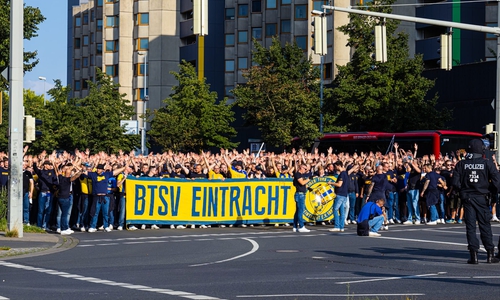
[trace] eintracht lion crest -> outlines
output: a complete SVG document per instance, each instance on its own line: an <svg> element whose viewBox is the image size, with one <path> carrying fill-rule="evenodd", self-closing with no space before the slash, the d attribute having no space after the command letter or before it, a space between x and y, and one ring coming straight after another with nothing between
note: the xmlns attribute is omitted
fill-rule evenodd
<svg viewBox="0 0 500 300"><path fill-rule="evenodd" d="M334 187L327 183L332 182L336 182L337 178L333 176L327 176L321 177L314 178L306 184L307 188L304 216L304 219L311 222L328 220L332 218L332 209L335 197Z"/></svg>

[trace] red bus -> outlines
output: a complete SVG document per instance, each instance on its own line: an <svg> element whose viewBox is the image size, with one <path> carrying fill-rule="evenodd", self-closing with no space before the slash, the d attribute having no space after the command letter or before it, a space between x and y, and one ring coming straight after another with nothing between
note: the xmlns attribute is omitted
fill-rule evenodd
<svg viewBox="0 0 500 300"><path fill-rule="evenodd" d="M401 149L414 151L414 143L418 145L418 156L434 154L438 158L442 155L450 155L460 149L466 149L470 140L474 138L482 138L483 134L474 132L445 130L428 130L424 131L412 131L400 133L376 132L357 132L335 133L325 133L324 136L314 143L312 151L317 147L320 153L326 153L331 146L334 153L346 152L351 154L355 152L359 153L372 151L375 152L379 151L384 154L393 150L392 146L394 142L398 143Z"/></svg>

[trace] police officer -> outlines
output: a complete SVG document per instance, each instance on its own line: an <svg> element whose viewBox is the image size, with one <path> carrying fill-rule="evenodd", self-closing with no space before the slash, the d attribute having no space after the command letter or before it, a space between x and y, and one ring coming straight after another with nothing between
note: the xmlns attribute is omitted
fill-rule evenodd
<svg viewBox="0 0 500 300"><path fill-rule="evenodd" d="M466 262L473 265L478 263L477 253L479 249L479 241L476 236L476 220L479 226L480 236L483 244L487 252L487 263L498 263L500 260L494 257L494 245L492 239L492 234L490 221L491 217L488 201L486 197L490 183L497 187L500 187L500 175L493 163L488 160L483 158L484 147L483 142L479 139L474 139L469 142L469 150L465 159L458 162L453 173L453 185L459 190L460 196L464 204L467 242L470 255L470 259Z"/></svg>

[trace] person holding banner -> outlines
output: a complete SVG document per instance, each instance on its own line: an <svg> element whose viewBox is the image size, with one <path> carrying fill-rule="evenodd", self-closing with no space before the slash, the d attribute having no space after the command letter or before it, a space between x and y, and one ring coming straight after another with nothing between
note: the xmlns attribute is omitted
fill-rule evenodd
<svg viewBox="0 0 500 300"><path fill-rule="evenodd" d="M310 230L305 227L304 224L303 216L305 208L305 197L307 190L306 184L310 181L311 174L308 172L308 168L305 164L301 164L298 171L294 175L293 184L296 189L296 191L294 196L296 204L296 210L294 215L293 232L310 232Z"/></svg>
<svg viewBox="0 0 500 300"><path fill-rule="evenodd" d="M240 160L236 161L234 166L231 165L231 162L225 154L223 157L226 164L229 170L232 179L237 179L248 178L247 172L244 170L243 161Z"/></svg>
<svg viewBox="0 0 500 300"><path fill-rule="evenodd" d="M103 212L103 225L106 232L112 231L109 227L109 212L108 212L110 201L107 189L108 189L108 180L124 171L125 167L118 168L113 171L105 171L105 164L98 164L96 168L96 172L90 172L86 171L82 172L92 181L93 192L94 196L93 211L95 211L92 218L90 227L87 232L91 233L96 232L97 221L101 208Z"/></svg>

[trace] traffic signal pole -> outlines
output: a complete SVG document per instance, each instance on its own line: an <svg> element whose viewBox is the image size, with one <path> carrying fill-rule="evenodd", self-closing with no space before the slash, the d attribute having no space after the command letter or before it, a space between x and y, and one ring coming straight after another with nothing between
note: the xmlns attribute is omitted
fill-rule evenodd
<svg viewBox="0 0 500 300"><path fill-rule="evenodd" d="M342 12L365 15L410 22L427 24L467 30L476 31L493 34L497 36L497 48L496 52L497 58L496 85L495 114L495 130L499 132L500 126L500 48L500 27L492 27L446 21L408 16L383 13L349 8L344 8L327 5L323 5L322 8ZM500 138L497 138L495 148L499 149L496 153L496 159L500 162ZM500 24L500 0L497 1L498 9L498 24Z"/></svg>
<svg viewBox="0 0 500 300"><path fill-rule="evenodd" d="M9 205L8 214L8 230L18 230L18 237L23 237L23 218L22 214L23 204L22 190L23 186L22 174L23 152L23 116L24 112L23 101L23 33L24 1L20 0L18 1L10 1L10 64L9 89L10 95L9 118L9 163L10 172L8 186Z"/></svg>

